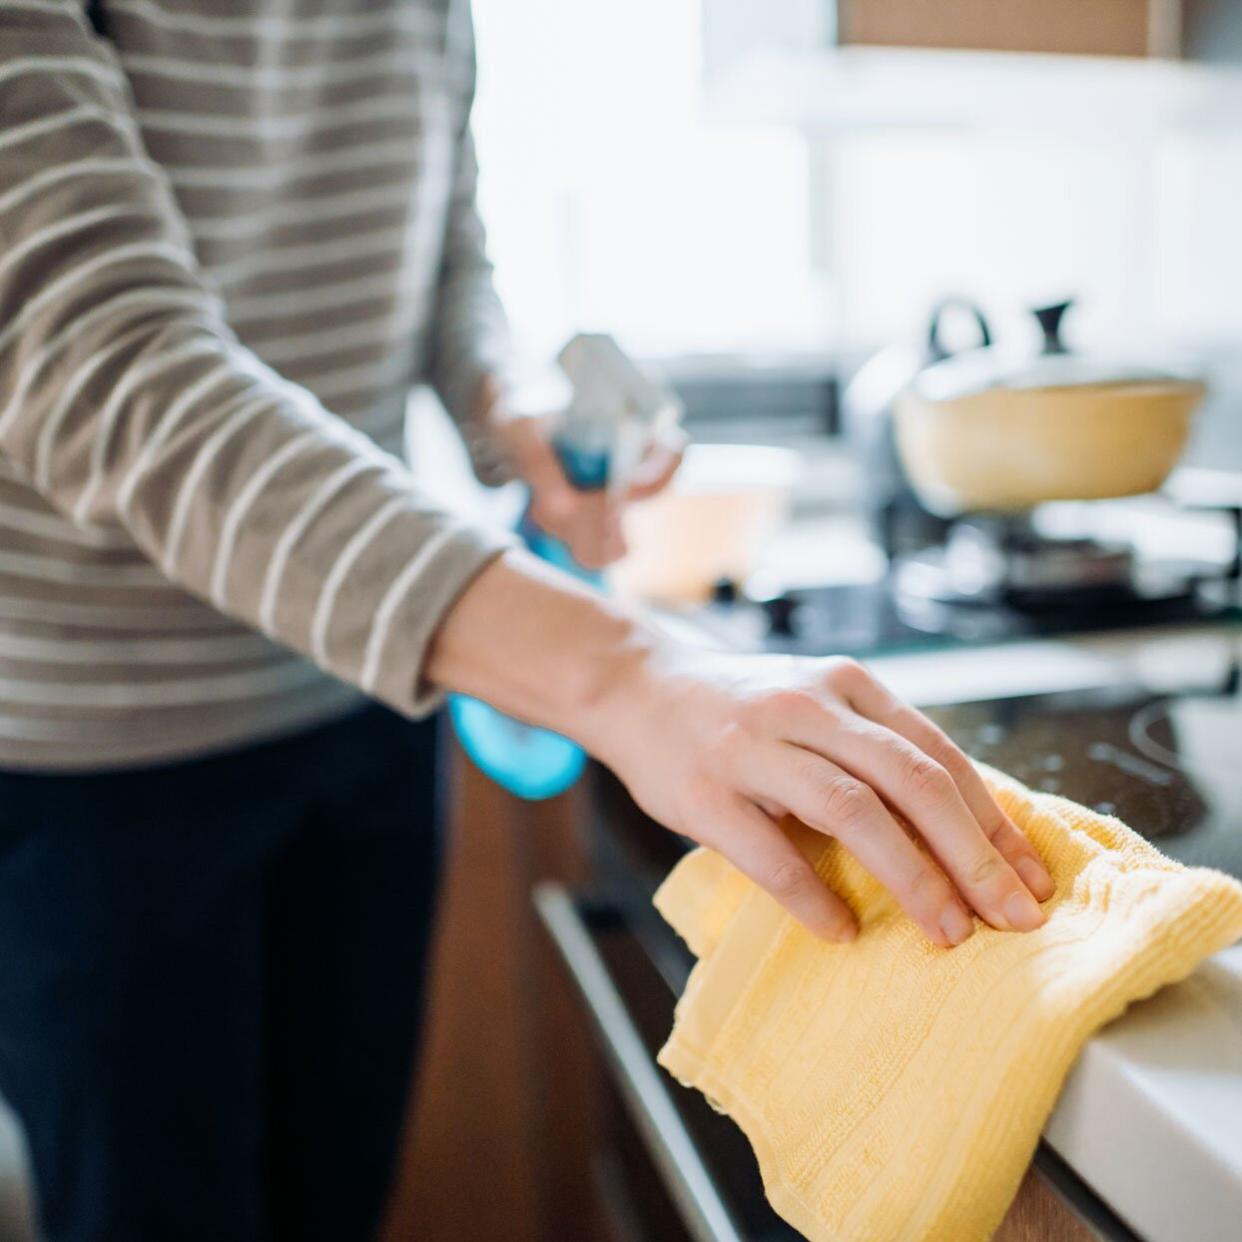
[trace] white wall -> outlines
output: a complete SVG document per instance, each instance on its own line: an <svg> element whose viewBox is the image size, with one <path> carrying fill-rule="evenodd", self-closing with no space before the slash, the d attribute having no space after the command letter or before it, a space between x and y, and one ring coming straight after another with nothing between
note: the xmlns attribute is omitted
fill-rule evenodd
<svg viewBox="0 0 1242 1242"><path fill-rule="evenodd" d="M700 114L700 31L697 0L474 0L481 69L475 124L483 173L482 194L501 286L513 320L535 346L549 352L577 327L609 328L643 353L822 345L829 334L823 285L808 263L807 147L797 131L706 124Z"/></svg>
<svg viewBox="0 0 1242 1242"><path fill-rule="evenodd" d="M844 335L849 344L866 345L916 329L930 303L945 290L961 290L981 300L1009 335L1026 331L1021 308L1070 293L1082 302L1071 326L1080 342L1111 349L1242 343L1242 135L1212 134L1195 137L1136 138L922 133L861 135L831 142L832 190L822 209L828 214Z"/></svg>
<svg viewBox="0 0 1242 1242"><path fill-rule="evenodd" d="M718 123L703 115L701 0L475 0L482 74L476 122L484 174L483 195L504 294L518 328L544 353L578 327L607 327L643 353L843 347L860 351L920 331L928 306L946 291L978 297L1011 339L1026 331L1025 306L1071 293L1081 301L1069 328L1078 343L1104 348L1203 347L1234 349L1242 344L1242 117L1193 136L1160 136L1148 127L1076 129L1062 119L1058 131L864 130L831 139L807 139L795 124Z"/></svg>

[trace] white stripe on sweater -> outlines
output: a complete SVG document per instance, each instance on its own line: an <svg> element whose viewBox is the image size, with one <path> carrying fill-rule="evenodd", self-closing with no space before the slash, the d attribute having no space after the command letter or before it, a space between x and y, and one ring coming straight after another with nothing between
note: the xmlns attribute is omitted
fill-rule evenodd
<svg viewBox="0 0 1242 1242"><path fill-rule="evenodd" d="M99 549L108 548L133 548L133 543L125 533L102 528L83 528L57 514L31 511L0 502L0 528L42 537L74 546Z"/></svg>
<svg viewBox="0 0 1242 1242"><path fill-rule="evenodd" d="M277 293L239 298L228 302L228 318L231 325L240 332L249 325L259 326L288 315L304 316L380 300L390 305L411 291L405 287L394 291L390 272L380 272L363 278L350 274L343 278L318 282L313 289L285 291Z"/></svg>
<svg viewBox="0 0 1242 1242"><path fill-rule="evenodd" d="M299 225L355 218L368 212L400 209L407 214L413 201L407 178L403 177L390 185L319 193L313 197L293 204L276 206L257 204L255 210L241 215L227 213L219 215L186 207L186 217L197 240L233 244Z"/></svg>
<svg viewBox="0 0 1242 1242"><path fill-rule="evenodd" d="M42 56L17 57L0 65L0 85L15 78L36 74L62 73L74 76L93 78L115 89L124 90L126 86L124 76L106 62L86 57Z"/></svg>
<svg viewBox="0 0 1242 1242"><path fill-rule="evenodd" d="M154 589L173 591L174 587L160 571L146 561L138 563L87 563L8 551L0 551L0 574L22 577L33 580L101 587Z"/></svg>
<svg viewBox="0 0 1242 1242"><path fill-rule="evenodd" d="M35 138L43 137L79 122L92 121L106 126L130 138L137 137L137 131L131 120L126 116L95 105L81 105L13 127L0 134L0 150L17 145Z"/></svg>
<svg viewBox="0 0 1242 1242"><path fill-rule="evenodd" d="M72 21L80 17L81 8L80 4L71 3L70 0L5 0L5 9L24 11L65 18Z"/></svg>
<svg viewBox="0 0 1242 1242"><path fill-rule="evenodd" d="M172 133L258 144L327 134L366 122L397 120L422 124L426 118L425 111L407 90L340 103L326 116L322 109L299 110L287 115L251 117L191 112L169 109L137 109L136 117L144 133Z"/></svg>
<svg viewBox="0 0 1242 1242"><path fill-rule="evenodd" d="M207 394L218 385L237 378L236 374L228 365L222 364L182 391L165 413L154 433L147 439L130 469L122 478L117 494L117 508L123 519L129 517L135 491L143 476L172 432L197 400ZM243 399L249 394L242 394L236 399Z"/></svg>
<svg viewBox="0 0 1242 1242"><path fill-rule="evenodd" d="M183 630L199 633L226 633L236 630L236 623L192 599L183 597L169 604L153 603L148 599L132 603L86 604L44 599L15 599L0 593L0 618L22 622L95 630L99 628L137 632Z"/></svg>
<svg viewBox="0 0 1242 1242"><path fill-rule="evenodd" d="M97 208L58 220L23 237L17 244L0 251L0 273L19 262L33 251L50 242L109 220L128 218L141 218L143 213L132 204L120 204Z"/></svg>
<svg viewBox="0 0 1242 1242"><path fill-rule="evenodd" d="M322 15L283 15L276 17L245 15L223 15L185 11L171 11L149 0L109 0L109 10L139 19L151 25L211 37L228 37L333 40L347 35L389 31L394 27L433 34L438 30L436 15L416 3L406 0L397 7L382 6L378 11L367 13L334 13Z"/></svg>
<svg viewBox="0 0 1242 1242"><path fill-rule="evenodd" d="M275 340L262 342L253 348L267 362L278 369L308 359L316 359L347 350L367 346L394 347L406 340L413 329L410 314L394 315L391 308L383 308L379 313L352 322L345 326L335 325L331 327L286 334Z"/></svg>
<svg viewBox="0 0 1242 1242"><path fill-rule="evenodd" d="M86 522L96 498L105 483L107 454L113 440L116 426L134 389L165 371L182 365L189 360L217 351L218 345L210 339L192 337L181 346L144 357L126 369L111 391L97 416L98 424L95 430L86 482L74 506L74 516L80 522Z"/></svg>
<svg viewBox="0 0 1242 1242"><path fill-rule="evenodd" d="M328 637L337 595L354 564L379 533L396 515L409 507L409 497L399 496L390 499L376 511L366 523L354 533L344 546L324 579L317 601L311 629L311 652L318 663L328 663Z"/></svg>
<svg viewBox="0 0 1242 1242"><path fill-rule="evenodd" d="M140 345L149 336L150 328L142 323L125 333L121 333L91 356L57 388L53 402L43 419L35 446L33 480L35 487L46 494L50 492L53 482L52 473L55 451L59 445L62 424L75 408L80 394L96 373L121 353ZM43 352L44 356L32 361L31 370L42 366L48 353L57 345L59 341L50 344ZM23 377L19 380L18 393L23 393L30 382ZM85 528L89 524L77 523Z"/></svg>
<svg viewBox="0 0 1242 1242"><path fill-rule="evenodd" d="M369 469L377 469L382 463L378 461L356 458L345 463L324 480L282 532L275 546L265 574L261 595L259 622L264 632L273 633L275 629L275 611L281 582L287 561L298 541L331 500L339 494L351 480Z"/></svg>
<svg viewBox="0 0 1242 1242"><path fill-rule="evenodd" d="M242 282L249 282L260 276L326 267L334 264L353 263L363 258L388 254L399 260L409 239L410 231L407 225L396 227L385 225L377 229L361 229L348 236L325 241L270 247L247 260L239 259L227 264L209 264L205 267L212 279L222 288Z"/></svg>
<svg viewBox="0 0 1242 1242"><path fill-rule="evenodd" d="M33 706L62 707L103 707L127 709L194 705L204 703L251 700L312 684L323 676L317 668L302 659L272 666L196 678L185 678L154 682L107 683L53 682L0 677L0 701Z"/></svg>
<svg viewBox="0 0 1242 1242"><path fill-rule="evenodd" d="M166 165L165 170L171 183L179 189L240 190L268 191L307 181L321 180L334 174L390 166L409 167L415 160L417 149L412 137L362 144L350 144L319 154L313 162L297 163L277 160L257 167L240 167L235 164L219 165Z"/></svg>
<svg viewBox="0 0 1242 1242"><path fill-rule="evenodd" d="M404 76L412 81L421 76L442 76L464 86L473 77L463 68L453 66L440 57L407 47L347 56L338 55L320 63L300 66L238 65L122 51L121 62L127 74L158 77L172 81L192 82L226 88L277 90L319 89L325 86L370 81L379 76Z"/></svg>
<svg viewBox="0 0 1242 1242"><path fill-rule="evenodd" d="M0 412L0 438L4 435L10 422L18 415L39 373L60 350L77 340L98 322L109 318L124 309L182 309L202 312L204 300L201 291L185 289L150 289L140 288L115 295L77 317L35 354L19 374L8 403Z"/></svg>
<svg viewBox="0 0 1242 1242"><path fill-rule="evenodd" d="M0 214L41 190L74 177L96 175L102 176L114 173L139 173L149 180L159 180L161 176L157 167L149 161L132 155L121 157L96 157L68 161L40 170L0 195Z"/></svg>
<svg viewBox="0 0 1242 1242"><path fill-rule="evenodd" d="M430 562L451 540L455 532L452 527L446 527L427 541L390 585L375 613L366 648L359 685L370 694L376 690L382 668L383 655L392 621L400 604L413 584L425 571Z"/></svg>
<svg viewBox="0 0 1242 1242"><path fill-rule="evenodd" d="M310 366L297 368L298 382L305 383L328 407L347 398L364 398L373 402L378 396L389 395L398 383L408 384L413 374L413 359L400 352L393 352L380 363L365 363L342 368L334 365L319 369Z"/></svg>
<svg viewBox="0 0 1242 1242"><path fill-rule="evenodd" d="M0 658L56 665L128 664L137 666L209 664L265 660L272 663L302 659L295 654L272 646L270 640L255 634L174 638L153 638L149 636L128 639L87 637L79 638L34 638L0 632Z"/></svg>
<svg viewBox="0 0 1242 1242"><path fill-rule="evenodd" d="M169 577L175 577L181 542L193 499L202 477L224 445L246 424L263 410L272 408L268 393L261 393L233 413L200 446L189 469L181 481L169 526L169 530L161 563Z"/></svg>
<svg viewBox="0 0 1242 1242"><path fill-rule="evenodd" d="M237 533L251 506L265 487L286 464L309 448L323 443L324 429L317 426L293 438L254 472L247 484L237 493L226 513L217 549L210 589L212 602L223 608L226 602L227 582Z"/></svg>
<svg viewBox="0 0 1242 1242"><path fill-rule="evenodd" d="M195 261L192 254L176 243L145 241L111 248L78 264L55 280L42 286L39 292L24 302L21 310L0 331L0 350L5 349L27 328L29 324L48 303L53 302L71 288L106 268L138 258L166 259L190 273L195 272Z"/></svg>

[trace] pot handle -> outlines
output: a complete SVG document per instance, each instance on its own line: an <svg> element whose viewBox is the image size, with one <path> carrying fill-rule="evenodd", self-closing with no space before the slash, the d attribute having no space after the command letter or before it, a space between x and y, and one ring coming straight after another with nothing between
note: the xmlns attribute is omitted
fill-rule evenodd
<svg viewBox="0 0 1242 1242"><path fill-rule="evenodd" d="M974 303L964 297L955 296L945 298L937 304L933 310L929 325L927 341L929 353L933 362L943 361L955 352L943 344L941 326L945 312L960 310L973 318L978 327L980 336L979 347L991 347L993 339L989 324L982 310Z"/></svg>

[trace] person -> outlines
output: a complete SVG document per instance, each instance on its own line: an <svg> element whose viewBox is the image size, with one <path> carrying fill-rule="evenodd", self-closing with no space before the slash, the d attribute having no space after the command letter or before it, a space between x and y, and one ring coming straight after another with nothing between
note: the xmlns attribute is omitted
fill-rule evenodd
<svg viewBox="0 0 1242 1242"><path fill-rule="evenodd" d="M654 819L723 853L823 938L844 942L857 933L851 914L777 827L785 811L844 841L938 946L960 944L977 914L997 928L1033 929L1053 885L1037 856L948 738L851 660L737 656L694 649L425 498L396 454L410 386L430 382L461 427L484 479L520 474L533 484L535 517L592 565L621 552L617 505L570 489L534 423L506 417L506 342L478 214L470 115L475 54L466 0L228 0L0 0L0 1089L26 1129L42 1235L53 1242L368 1238L381 1212L409 1077L435 868L435 740L424 718L448 689L573 737L616 772ZM637 487L658 490L676 462L655 458Z"/></svg>

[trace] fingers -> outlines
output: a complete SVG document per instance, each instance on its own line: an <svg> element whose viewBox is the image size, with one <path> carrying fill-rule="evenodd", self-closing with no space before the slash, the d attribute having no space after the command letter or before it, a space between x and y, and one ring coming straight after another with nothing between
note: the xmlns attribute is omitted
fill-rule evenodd
<svg viewBox="0 0 1242 1242"><path fill-rule="evenodd" d="M828 758L873 789L911 823L969 906L994 926L1006 930L1032 931L1046 921L1042 911L1018 874L988 838L947 771L907 739L854 713L810 706L789 716L786 735L792 741Z"/></svg>
<svg viewBox="0 0 1242 1242"><path fill-rule="evenodd" d="M568 478L539 421L533 418L520 418L505 424L505 442L517 473L529 484L532 499L531 516L539 527L566 544L577 563L590 570L600 570L624 556L627 549L622 531L620 509L617 499L604 490L584 492L574 487Z"/></svg>
<svg viewBox="0 0 1242 1242"><path fill-rule="evenodd" d="M600 570L622 558L627 551L620 514L625 503L653 496L668 484L681 462L686 438L679 433L654 443L648 451L631 486L619 495L607 490L584 492L576 489L566 475L541 420L529 417L512 419L503 424L500 433L515 470L531 489L533 520L543 529L567 545L576 562L588 570Z"/></svg>
<svg viewBox="0 0 1242 1242"><path fill-rule="evenodd" d="M542 420L532 417L511 418L499 426L498 434L517 474L532 486L554 491L561 487L572 490L556 456L549 443Z"/></svg>
<svg viewBox="0 0 1242 1242"><path fill-rule="evenodd" d="M857 922L844 902L827 888L797 846L758 808L742 798L735 798L716 823L709 843L776 900L795 918L821 939L841 943L853 940L857 934Z"/></svg>
<svg viewBox="0 0 1242 1242"><path fill-rule="evenodd" d="M783 743L752 747L742 759L741 781L759 797L783 806L811 827L838 838L854 857L893 894L901 906L933 942L947 948L963 942L974 932L971 917L937 863L917 848L868 784L814 751Z"/></svg>
<svg viewBox="0 0 1242 1242"><path fill-rule="evenodd" d="M654 442L648 449L626 491L626 500L633 501L647 499L659 493L670 483L682 463L687 437L679 431L674 434L669 434Z"/></svg>
<svg viewBox="0 0 1242 1242"><path fill-rule="evenodd" d="M973 764L936 725L916 710L903 703L878 682L869 678L869 684L851 695L854 705L862 714L905 738L942 767L952 778L964 802L990 842L1021 878L1038 901L1045 901L1054 894L1055 884L1045 865L1027 838L1002 810Z"/></svg>
<svg viewBox="0 0 1242 1242"><path fill-rule="evenodd" d="M912 824L970 907L996 928L1029 932L1043 925L1045 917L1023 880L990 840L970 810L948 772L906 739L870 722L857 721L832 748L833 757L856 776L870 784Z"/></svg>

